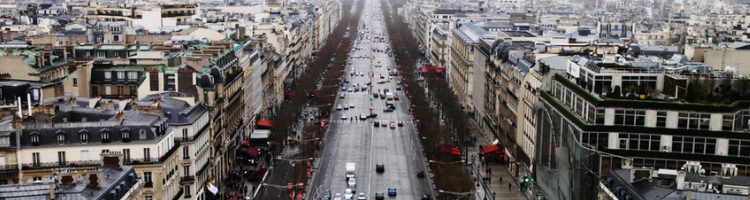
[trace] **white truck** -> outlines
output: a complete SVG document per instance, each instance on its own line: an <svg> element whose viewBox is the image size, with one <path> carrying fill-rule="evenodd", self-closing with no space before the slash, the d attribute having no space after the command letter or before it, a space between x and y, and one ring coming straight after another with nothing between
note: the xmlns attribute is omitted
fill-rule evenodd
<svg viewBox="0 0 750 200"><path fill-rule="evenodd" d="M347 181L350 178L355 178L355 163L346 163L346 171L345 173Z"/></svg>
<svg viewBox="0 0 750 200"><path fill-rule="evenodd" d="M386 100L393 100L394 94L391 92L387 92L386 95Z"/></svg>

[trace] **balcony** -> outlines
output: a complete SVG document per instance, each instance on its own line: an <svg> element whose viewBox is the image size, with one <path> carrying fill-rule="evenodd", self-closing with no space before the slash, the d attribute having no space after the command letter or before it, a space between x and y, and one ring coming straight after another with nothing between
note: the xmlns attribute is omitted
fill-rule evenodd
<svg viewBox="0 0 750 200"><path fill-rule="evenodd" d="M22 168L23 170L44 169L54 168L65 167L94 167L99 165L100 161L96 160L94 161L79 161L59 162L37 163L22 164Z"/></svg>
<svg viewBox="0 0 750 200"><path fill-rule="evenodd" d="M181 176L180 183L187 183L195 181L195 176L183 176L182 178Z"/></svg>
<svg viewBox="0 0 750 200"><path fill-rule="evenodd" d="M153 188L153 182L147 182L145 183L144 184L144 188Z"/></svg>
<svg viewBox="0 0 750 200"><path fill-rule="evenodd" d="M151 164L162 163L165 161L175 153L180 146L180 142L176 141L173 147L167 152L164 155L157 159L158 158L149 158L131 159L128 161L124 162L125 165L130 165L147 164Z"/></svg>
<svg viewBox="0 0 750 200"><path fill-rule="evenodd" d="M16 165L0 165L0 171L16 171L18 170L18 166Z"/></svg>

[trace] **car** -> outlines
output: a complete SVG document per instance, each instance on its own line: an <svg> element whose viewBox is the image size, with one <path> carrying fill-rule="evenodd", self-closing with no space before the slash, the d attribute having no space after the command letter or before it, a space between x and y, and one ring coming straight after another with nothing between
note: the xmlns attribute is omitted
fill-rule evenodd
<svg viewBox="0 0 750 200"><path fill-rule="evenodd" d="M374 121L374 125L375 127L379 127L380 125L380 121L376 121L378 120Z"/></svg>
<svg viewBox="0 0 750 200"><path fill-rule="evenodd" d="M396 109L392 107L387 107L386 109L385 107L383 111L386 112L392 112Z"/></svg>
<svg viewBox="0 0 750 200"><path fill-rule="evenodd" d="M331 191L329 190L324 190L322 194L322 197L326 197L330 198L331 196Z"/></svg>
<svg viewBox="0 0 750 200"><path fill-rule="evenodd" d="M403 82L401 81L397 81L398 86L399 85L403 84Z"/></svg>
<svg viewBox="0 0 750 200"><path fill-rule="evenodd" d="M392 122L389 124L389 125L391 129L395 129L396 127L396 123Z"/></svg>
<svg viewBox="0 0 750 200"><path fill-rule="evenodd" d="M358 198L357 196L357 200L365 200L366 199L366 195L363 193L359 193Z"/></svg>
<svg viewBox="0 0 750 200"><path fill-rule="evenodd" d="M402 90L402 87L399 85L397 85L396 88L396 90Z"/></svg>
<svg viewBox="0 0 750 200"><path fill-rule="evenodd" d="M425 174L425 172L421 170L417 171L417 177L420 178L424 178Z"/></svg>
<svg viewBox="0 0 750 200"><path fill-rule="evenodd" d="M400 100L400 97L397 95L395 95L394 98L394 100Z"/></svg>
<svg viewBox="0 0 750 200"><path fill-rule="evenodd" d="M335 193L333 200L343 200L341 193Z"/></svg>
<svg viewBox="0 0 750 200"><path fill-rule="evenodd" d="M383 84L387 82L384 80L378 80L377 83L379 84Z"/></svg>
<svg viewBox="0 0 750 200"><path fill-rule="evenodd" d="M339 95L339 98L345 98L345 93L341 92Z"/></svg>
<svg viewBox="0 0 750 200"><path fill-rule="evenodd" d="M337 105L336 110L342 110L342 106L341 105Z"/></svg>
<svg viewBox="0 0 750 200"><path fill-rule="evenodd" d="M348 189L350 189L354 194L356 191L356 185L348 185Z"/></svg>
<svg viewBox="0 0 750 200"><path fill-rule="evenodd" d="M375 193L375 200L384 200L384 193Z"/></svg>
<svg viewBox="0 0 750 200"><path fill-rule="evenodd" d="M355 107L353 103L352 105L351 103L350 108L354 108Z"/></svg>
<svg viewBox="0 0 750 200"><path fill-rule="evenodd" d="M343 91L347 91L347 87L346 86L342 86L341 89Z"/></svg>
<svg viewBox="0 0 750 200"><path fill-rule="evenodd" d="M372 118L376 118L378 115L376 113L372 113L367 117Z"/></svg>
<svg viewBox="0 0 750 200"><path fill-rule="evenodd" d="M381 124L382 127L386 127L388 124L389 123L385 120L382 120L380 124Z"/></svg>
<svg viewBox="0 0 750 200"><path fill-rule="evenodd" d="M344 120L348 118L346 114L342 114L342 115L341 119Z"/></svg>
<svg viewBox="0 0 750 200"><path fill-rule="evenodd" d="M381 99L385 99L386 97L387 96L383 93L381 93L380 96Z"/></svg>
<svg viewBox="0 0 750 200"><path fill-rule="evenodd" d="M376 164L376 172L377 172L381 173L384 172L385 165L383 164Z"/></svg>
<svg viewBox="0 0 750 200"><path fill-rule="evenodd" d="M347 92L353 92L353 89L351 88L349 88L348 87Z"/></svg>
<svg viewBox="0 0 750 200"><path fill-rule="evenodd" d="M344 198L347 199L351 199L353 196L354 195L352 190L350 189L346 189L344 193Z"/></svg>
<svg viewBox="0 0 750 200"><path fill-rule="evenodd" d="M388 195L391 196L397 196L397 192L396 188L388 188Z"/></svg>
<svg viewBox="0 0 750 200"><path fill-rule="evenodd" d="M377 93L373 93L373 97L375 97L375 98L379 97L379 94Z"/></svg>
<svg viewBox="0 0 750 200"><path fill-rule="evenodd" d="M431 200L431 196L427 194L422 194L421 196L421 200Z"/></svg>
<svg viewBox="0 0 750 200"><path fill-rule="evenodd" d="M349 105L345 104L344 104L343 108L344 110L348 110L350 108Z"/></svg>
<svg viewBox="0 0 750 200"><path fill-rule="evenodd" d="M398 126L404 126L405 122L403 121L399 121L398 124Z"/></svg>
<svg viewBox="0 0 750 200"><path fill-rule="evenodd" d="M365 120L369 117L363 113L359 115L361 116L360 117L359 116L360 120Z"/></svg>

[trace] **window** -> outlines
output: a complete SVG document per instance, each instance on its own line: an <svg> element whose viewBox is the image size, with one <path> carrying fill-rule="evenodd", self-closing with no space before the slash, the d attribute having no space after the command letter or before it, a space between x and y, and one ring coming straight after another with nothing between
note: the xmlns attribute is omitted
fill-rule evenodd
<svg viewBox="0 0 750 200"><path fill-rule="evenodd" d="M645 150L658 151L660 148L660 135L638 134L633 134L621 133L619 135L620 149L637 150Z"/></svg>
<svg viewBox="0 0 750 200"><path fill-rule="evenodd" d="M124 162L129 162L130 160L130 149L123 149L123 158Z"/></svg>
<svg viewBox="0 0 750 200"><path fill-rule="evenodd" d="M143 149L144 153L144 160L148 160L146 161L150 160L150 148L145 148Z"/></svg>
<svg viewBox="0 0 750 200"><path fill-rule="evenodd" d="M729 140L728 153L729 156L741 156L743 157L750 156L750 141L744 140Z"/></svg>
<svg viewBox="0 0 750 200"><path fill-rule="evenodd" d="M136 86L131 86L133 85L129 86L130 92L129 94L133 96L135 96L137 94L137 90Z"/></svg>
<svg viewBox="0 0 750 200"><path fill-rule="evenodd" d="M129 142L130 140L130 130L128 129L125 129L121 130L122 141L125 142Z"/></svg>
<svg viewBox="0 0 750 200"><path fill-rule="evenodd" d="M118 95L123 95L124 93L124 86L120 85L118 85L117 88Z"/></svg>
<svg viewBox="0 0 750 200"><path fill-rule="evenodd" d="M658 111L656 114L656 127L666 127L667 119L667 112L665 111Z"/></svg>
<svg viewBox="0 0 750 200"><path fill-rule="evenodd" d="M110 95L111 93L111 86L107 85L106 87L105 85L105 95Z"/></svg>
<svg viewBox="0 0 750 200"><path fill-rule="evenodd" d="M32 164L35 166L39 166L40 164L40 154L37 152L33 153L32 154Z"/></svg>
<svg viewBox="0 0 750 200"><path fill-rule="evenodd" d="M146 134L146 130L144 129L140 129L139 132L139 138L141 139L145 139L147 138Z"/></svg>
<svg viewBox="0 0 750 200"><path fill-rule="evenodd" d="M92 95L92 96L96 96L100 95L98 93L98 86L92 86L92 91L91 89Z"/></svg>
<svg viewBox="0 0 750 200"><path fill-rule="evenodd" d="M72 80L73 84L73 87L77 87L78 86L78 82L77 78L73 78Z"/></svg>
<svg viewBox="0 0 750 200"><path fill-rule="evenodd" d="M710 120L710 116L709 114L697 113L679 113L678 120L678 128L693 129L698 129L705 130L709 129Z"/></svg>
<svg viewBox="0 0 750 200"><path fill-rule="evenodd" d="M88 143L89 133L87 131L83 131L79 133L80 141L83 145L84 144Z"/></svg>
<svg viewBox="0 0 750 200"><path fill-rule="evenodd" d="M10 137L0 137L0 147L9 147L10 145Z"/></svg>
<svg viewBox="0 0 750 200"><path fill-rule="evenodd" d="M190 176L190 166L183 166L183 176L186 177Z"/></svg>
<svg viewBox="0 0 750 200"><path fill-rule="evenodd" d="M107 71L108 72L104 72L104 76L105 80L111 80L112 77L111 72Z"/></svg>
<svg viewBox="0 0 750 200"><path fill-rule="evenodd" d="M115 42L119 42L120 38L119 40L119 35L114 35L113 38L114 43Z"/></svg>
<svg viewBox="0 0 750 200"><path fill-rule="evenodd" d="M65 165L66 163L65 152L63 151L58 151L58 161L59 165Z"/></svg>
<svg viewBox="0 0 750 200"><path fill-rule="evenodd" d="M186 127L184 130L183 128L182 135L182 136L184 139L188 138L188 130Z"/></svg>
<svg viewBox="0 0 750 200"><path fill-rule="evenodd" d="M725 131L733 131L734 125L734 115L730 115L732 114L728 115L723 115L722 124L722 130Z"/></svg>
<svg viewBox="0 0 750 200"><path fill-rule="evenodd" d="M189 151L189 147L188 146L184 146L183 149L183 159L189 159L190 157Z"/></svg>
<svg viewBox="0 0 750 200"><path fill-rule="evenodd" d="M645 111L643 110L615 110L615 112L614 125L635 126L643 126L645 123Z"/></svg>
<svg viewBox="0 0 750 200"><path fill-rule="evenodd" d="M101 134L101 138L103 143L106 143L110 142L110 134L109 130L105 129L103 130L102 130L100 134Z"/></svg>
<svg viewBox="0 0 750 200"><path fill-rule="evenodd" d="M191 198L191 190L190 192L191 185L187 185L184 187L184 191L185 197L186 199Z"/></svg>
<svg viewBox="0 0 750 200"><path fill-rule="evenodd" d="M153 187L152 182L153 182L152 179L152 173L150 172L144 172L143 179L144 179L145 187L147 188L151 188Z"/></svg>
<svg viewBox="0 0 750 200"><path fill-rule="evenodd" d="M109 27L110 31L115 32L120 32L120 27L118 26L111 26L113 27Z"/></svg>
<svg viewBox="0 0 750 200"><path fill-rule="evenodd" d="M42 181L42 177L33 177L33 181L35 182L40 181Z"/></svg>
<svg viewBox="0 0 750 200"><path fill-rule="evenodd" d="M60 131L58 131L57 136L57 140L58 144L63 145L61 144L65 144L66 140L66 136L64 132Z"/></svg>
<svg viewBox="0 0 750 200"><path fill-rule="evenodd" d="M117 79L120 80L124 80L125 78L125 72L119 71L121 72L117 72Z"/></svg>
<svg viewBox="0 0 750 200"><path fill-rule="evenodd" d="M138 78L138 72L130 71L132 72L128 72L128 79L131 80L137 80Z"/></svg>
<svg viewBox="0 0 750 200"><path fill-rule="evenodd" d="M145 200L153 200L153 196L147 196L146 195Z"/></svg>
<svg viewBox="0 0 750 200"><path fill-rule="evenodd" d="M715 154L716 148L716 139L711 138L693 137L688 137L674 136L672 142L672 151L675 152L687 153L700 154Z"/></svg>
<svg viewBox="0 0 750 200"><path fill-rule="evenodd" d="M582 133L581 134L581 143L586 144L592 145L594 147L600 146L607 147L608 143L608 138L609 134L607 133L595 133L597 132L591 133L584 132Z"/></svg>

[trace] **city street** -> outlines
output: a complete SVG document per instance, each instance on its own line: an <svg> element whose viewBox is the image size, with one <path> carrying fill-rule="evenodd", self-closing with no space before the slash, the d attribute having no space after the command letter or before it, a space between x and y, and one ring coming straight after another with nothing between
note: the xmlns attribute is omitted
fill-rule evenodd
<svg viewBox="0 0 750 200"><path fill-rule="evenodd" d="M431 194L427 178L417 178L417 171L425 170L424 159L421 152L412 115L408 111L408 101L403 91L397 89L400 78L396 75L389 76L389 69L393 72L396 68L394 57L389 56L390 43L386 34L379 1L369 0L365 4L365 8L351 53L349 63L342 78L346 89L340 89L344 97L338 97L332 113L328 131L325 138L326 145L319 157L318 168L309 192L308 198L319 199L324 190L330 190L332 194L343 193L347 187L345 163L356 163L356 194L363 193L369 198L374 198L375 193L387 193L388 188L396 188L399 199L419 199L424 194ZM387 98L380 97L387 90L401 98L393 101L396 108L393 112L385 112ZM381 173L376 172L376 164L384 164L385 170ZM373 85L366 90L348 90L356 87L360 89L369 82ZM360 115L370 115L371 111L378 116L360 119ZM338 110L338 106L351 108ZM378 93L378 97L374 97L373 93ZM374 126L377 121L381 126ZM403 127L398 123L403 121ZM383 121L388 124L383 126Z"/></svg>

